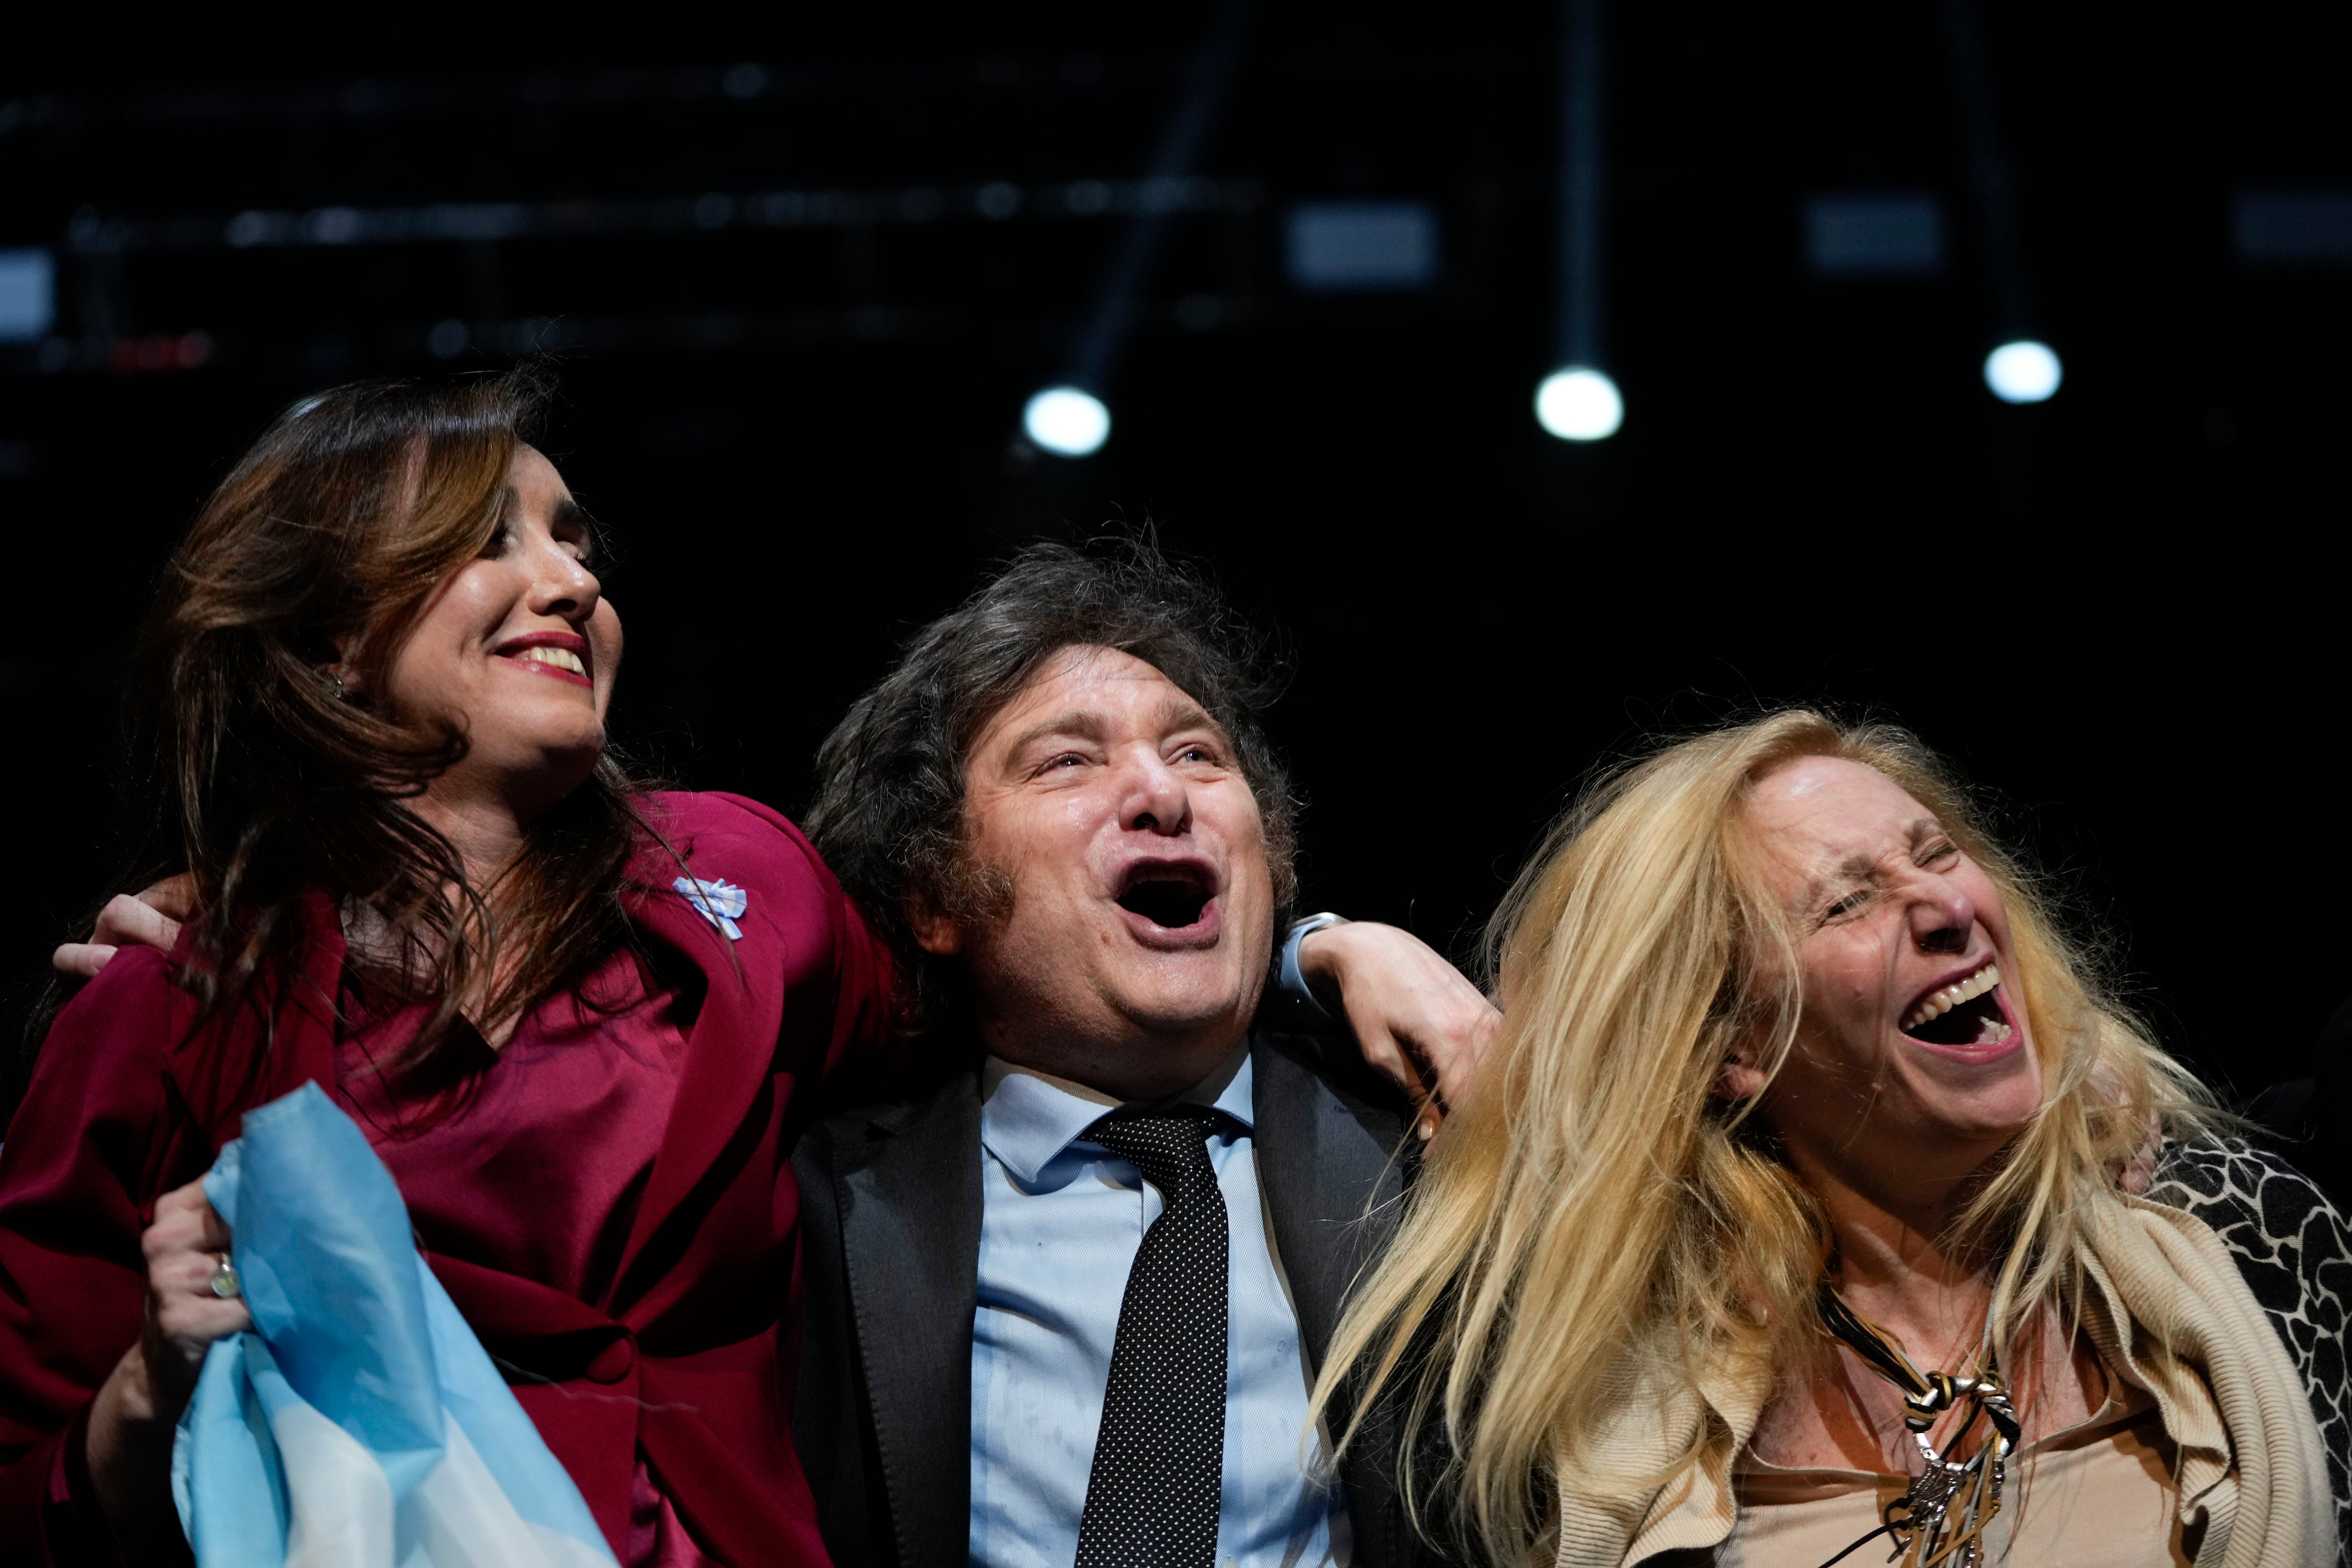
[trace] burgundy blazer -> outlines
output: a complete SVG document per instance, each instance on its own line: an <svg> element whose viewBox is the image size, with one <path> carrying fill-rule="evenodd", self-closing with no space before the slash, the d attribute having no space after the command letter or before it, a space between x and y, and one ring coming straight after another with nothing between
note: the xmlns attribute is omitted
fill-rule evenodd
<svg viewBox="0 0 2352 1568"><path fill-rule="evenodd" d="M641 1447L679 1515L708 1551L739 1567L826 1563L789 1424L799 1298L800 1200L788 1158L820 1079L887 1033L889 961L805 838L779 815L740 796L655 795L647 813L698 878L747 890L733 940L672 889L677 865L652 852L635 869L655 891L629 900L637 931L698 967L708 987L693 1026L671 1117L604 1299L587 1301L529 1278L427 1253L427 1259L582 1491L617 1553L626 1542L635 1458ZM334 1009L345 953L333 903L321 894L307 903L304 963L268 1041L250 1013L194 1026L194 1006L165 954L127 948L59 1014L0 1154L0 1558L11 1563L103 1564L118 1561L81 1458L89 1400L142 1329L144 1274L139 1237L159 1195L202 1175L247 1110L310 1080L336 1087Z"/></svg>

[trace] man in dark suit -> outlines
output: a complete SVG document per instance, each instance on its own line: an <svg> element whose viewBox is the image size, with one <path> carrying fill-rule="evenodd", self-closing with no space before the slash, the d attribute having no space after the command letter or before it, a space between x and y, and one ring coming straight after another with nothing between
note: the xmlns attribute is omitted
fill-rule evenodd
<svg viewBox="0 0 2352 1568"><path fill-rule="evenodd" d="M795 1427L830 1550L842 1567L946 1568L967 1560L998 1568L1308 1568L1326 1562L1402 1568L1416 1550L1393 1487L1394 1446L1374 1421L1349 1446L1331 1486L1318 1459L1349 1416L1344 1393L1309 1434L1313 1379L1353 1280L1384 1246L1412 1167L1413 1104L1357 1052L1271 1026L1260 1009L1292 889L1292 799L1258 720L1270 691L1214 594L1140 549L1113 562L1038 546L918 637L826 742L811 832L839 877L907 957L929 1073L919 1087L836 1112L801 1142L805 1331ZM1374 1057L1405 1035L1448 1076L1465 1068L1493 1014L1442 959L1388 928L1323 929L1321 917L1292 930L1266 1014L1314 1015L1309 976L1334 981Z"/></svg>

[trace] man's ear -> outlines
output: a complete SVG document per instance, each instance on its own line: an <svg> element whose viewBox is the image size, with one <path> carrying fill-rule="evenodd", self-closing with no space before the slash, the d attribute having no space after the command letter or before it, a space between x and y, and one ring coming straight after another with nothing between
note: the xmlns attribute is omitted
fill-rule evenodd
<svg viewBox="0 0 2352 1568"><path fill-rule="evenodd" d="M926 897L911 895L906 900L906 914L908 925L918 943L926 952L940 957L952 956L961 951L964 938L963 922L939 911Z"/></svg>

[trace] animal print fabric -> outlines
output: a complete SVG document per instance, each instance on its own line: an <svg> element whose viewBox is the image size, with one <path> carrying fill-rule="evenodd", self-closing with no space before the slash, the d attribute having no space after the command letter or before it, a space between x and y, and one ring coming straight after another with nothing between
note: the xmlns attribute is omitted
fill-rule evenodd
<svg viewBox="0 0 2352 1568"><path fill-rule="evenodd" d="M2347 1390L2346 1310L2352 1301L2352 1228L2316 1185L2278 1156L2239 1139L2167 1142L2146 1197L2192 1215L2211 1228L2233 1255L2240 1271L2287 1347L2307 1390L2326 1450L2339 1542L2352 1542L2352 1390Z"/></svg>

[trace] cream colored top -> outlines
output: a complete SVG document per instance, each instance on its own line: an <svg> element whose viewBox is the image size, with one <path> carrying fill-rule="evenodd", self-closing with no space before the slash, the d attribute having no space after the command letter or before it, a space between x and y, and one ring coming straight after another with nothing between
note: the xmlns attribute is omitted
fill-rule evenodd
<svg viewBox="0 0 2352 1568"><path fill-rule="evenodd" d="M2198 1555L2210 1568L2326 1568L2337 1560L2322 1441L2299 1374L2226 1249L2207 1225L2190 1215L2119 1193L2083 1211L2084 1329L2118 1382L2151 1394L2177 1459L2171 1468L2177 1519L2203 1533ZM1723 1546L1738 1522L1734 1461L1746 1448L1774 1384L1769 1365L1727 1362L1693 1381L1678 1356L1632 1357L1605 1382L1614 1413L1587 1467L1560 1489L1554 1537L1547 1545L1555 1568L1614 1568Z"/></svg>
<svg viewBox="0 0 2352 1568"><path fill-rule="evenodd" d="M2025 1445L2009 1462L2002 1505L1985 1532L1986 1561L2046 1568L2185 1568L2193 1561L2186 1549L2172 1470L2178 1453L2164 1433L2159 1409L2146 1392L2124 1386L2088 1419ZM1738 1515L1732 1535L1706 1558L1718 1568L1819 1568L1882 1523L1884 1509L1905 1492L1910 1478L1848 1469L1777 1467L1750 1454L1734 1465ZM1892 1548L1883 1536L1854 1552L1846 1563L1876 1567Z"/></svg>

